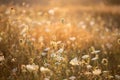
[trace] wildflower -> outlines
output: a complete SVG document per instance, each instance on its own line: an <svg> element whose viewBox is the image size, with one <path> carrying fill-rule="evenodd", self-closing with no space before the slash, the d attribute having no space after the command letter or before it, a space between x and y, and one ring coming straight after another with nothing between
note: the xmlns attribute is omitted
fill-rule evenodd
<svg viewBox="0 0 120 80"><path fill-rule="evenodd" d="M57 44L59 44L63 41L57 41Z"/></svg>
<svg viewBox="0 0 120 80"><path fill-rule="evenodd" d="M50 72L50 69L44 67L40 67L40 71L43 72Z"/></svg>
<svg viewBox="0 0 120 80"><path fill-rule="evenodd" d="M26 64L26 68L29 72L38 71L39 66L34 64L30 65L31 64L27 65Z"/></svg>
<svg viewBox="0 0 120 80"><path fill-rule="evenodd" d="M15 14L15 10L12 6L11 11L12 12L10 13Z"/></svg>
<svg viewBox="0 0 120 80"><path fill-rule="evenodd" d="M45 30L46 32L50 32L50 29L46 28Z"/></svg>
<svg viewBox="0 0 120 80"><path fill-rule="evenodd" d="M38 42L43 42L44 41L44 37L42 36L40 36L38 40Z"/></svg>
<svg viewBox="0 0 120 80"><path fill-rule="evenodd" d="M49 46L48 48L45 48L44 51L46 52L50 50Z"/></svg>
<svg viewBox="0 0 120 80"><path fill-rule="evenodd" d="M80 60L80 65L82 65L82 66L87 64L89 64L84 61L86 60L82 60L81 62Z"/></svg>
<svg viewBox="0 0 120 80"><path fill-rule="evenodd" d="M91 59L91 60L95 61L99 59L99 56L97 54L95 57Z"/></svg>
<svg viewBox="0 0 120 80"><path fill-rule="evenodd" d="M95 61L99 59L96 57L92 58L91 60Z"/></svg>
<svg viewBox="0 0 120 80"><path fill-rule="evenodd" d="M76 56L75 58L73 58L70 62L71 65L76 66L74 65L79 65L79 62Z"/></svg>
<svg viewBox="0 0 120 80"><path fill-rule="evenodd" d="M25 17L25 21L29 23L33 22L31 21L33 20L29 17Z"/></svg>
<svg viewBox="0 0 120 80"><path fill-rule="evenodd" d="M32 36L31 41L35 42L37 40L33 37Z"/></svg>
<svg viewBox="0 0 120 80"><path fill-rule="evenodd" d="M0 62L4 61L5 59L3 55L0 55Z"/></svg>
<svg viewBox="0 0 120 80"><path fill-rule="evenodd" d="M91 75L92 73L88 71L83 74L87 75Z"/></svg>
<svg viewBox="0 0 120 80"><path fill-rule="evenodd" d="M60 21L63 25L65 23L65 19L63 18L62 17Z"/></svg>
<svg viewBox="0 0 120 80"><path fill-rule="evenodd" d="M13 71L11 72L16 73L17 72L17 68L15 68L11 70Z"/></svg>
<svg viewBox="0 0 120 80"><path fill-rule="evenodd" d="M44 80L51 80L48 78L44 78Z"/></svg>
<svg viewBox="0 0 120 80"><path fill-rule="evenodd" d="M71 27L73 25L71 23L67 23L66 25L67 27Z"/></svg>
<svg viewBox="0 0 120 80"><path fill-rule="evenodd" d="M64 49L62 48L60 49L55 53L63 53Z"/></svg>
<svg viewBox="0 0 120 80"><path fill-rule="evenodd" d="M55 58L55 60L59 61L58 62L66 60L65 59L65 58L61 56L57 55Z"/></svg>
<svg viewBox="0 0 120 80"><path fill-rule="evenodd" d="M0 62L4 61L5 59L3 54L0 50Z"/></svg>
<svg viewBox="0 0 120 80"><path fill-rule="evenodd" d="M111 80L115 77L111 75L108 75L108 79Z"/></svg>
<svg viewBox="0 0 120 80"><path fill-rule="evenodd" d="M21 65L21 70L23 73L28 71L26 71L26 66L25 65Z"/></svg>
<svg viewBox="0 0 120 80"><path fill-rule="evenodd" d="M109 71L103 71L103 75L107 77L109 75Z"/></svg>
<svg viewBox="0 0 120 80"><path fill-rule="evenodd" d="M103 71L104 74L105 72L105 74L110 72L108 71Z"/></svg>
<svg viewBox="0 0 120 80"><path fill-rule="evenodd" d="M91 21L90 24L92 27L95 23L95 21Z"/></svg>
<svg viewBox="0 0 120 80"><path fill-rule="evenodd" d="M82 59L86 59L90 57L89 55L84 55L83 54Z"/></svg>
<svg viewBox="0 0 120 80"><path fill-rule="evenodd" d="M55 65L60 65L61 63L60 62L56 62Z"/></svg>
<svg viewBox="0 0 120 80"><path fill-rule="evenodd" d="M95 50L90 53L95 54L96 54L100 52L100 50Z"/></svg>
<svg viewBox="0 0 120 80"><path fill-rule="evenodd" d="M81 27L82 29L86 29L87 26L86 25L84 21L82 21L78 23L78 27Z"/></svg>
<svg viewBox="0 0 120 80"><path fill-rule="evenodd" d="M54 9L51 9L47 12L51 15L54 15L55 13Z"/></svg>
<svg viewBox="0 0 120 80"><path fill-rule="evenodd" d="M93 67L91 65L87 65L87 69L91 69Z"/></svg>
<svg viewBox="0 0 120 80"><path fill-rule="evenodd" d="M22 35L26 33L29 29L28 25L24 24L22 24L18 27L24 27L20 33L20 35Z"/></svg>
<svg viewBox="0 0 120 80"><path fill-rule="evenodd" d="M11 61L11 62L15 62L16 60L16 58L12 58Z"/></svg>
<svg viewBox="0 0 120 80"><path fill-rule="evenodd" d="M22 39L19 40L20 45L24 45L25 41Z"/></svg>
<svg viewBox="0 0 120 80"><path fill-rule="evenodd" d="M47 67L51 64L45 63L44 62L44 66Z"/></svg>
<svg viewBox="0 0 120 80"><path fill-rule="evenodd" d="M71 41L75 41L76 39L76 37L71 37L69 38Z"/></svg>
<svg viewBox="0 0 120 80"><path fill-rule="evenodd" d="M120 80L120 75L115 75L115 79Z"/></svg>
<svg viewBox="0 0 120 80"><path fill-rule="evenodd" d="M109 43L107 43L106 46L110 49L113 45Z"/></svg>
<svg viewBox="0 0 120 80"><path fill-rule="evenodd" d="M69 77L70 80L75 80L77 78L74 76Z"/></svg>
<svg viewBox="0 0 120 80"><path fill-rule="evenodd" d="M51 53L53 54L49 55L53 58L57 56L55 53Z"/></svg>
<svg viewBox="0 0 120 80"><path fill-rule="evenodd" d="M105 58L103 58L101 63L104 65L108 65L108 60Z"/></svg>
<svg viewBox="0 0 120 80"><path fill-rule="evenodd" d="M120 65L118 65L118 68L120 68Z"/></svg>
<svg viewBox="0 0 120 80"><path fill-rule="evenodd" d="M100 75L102 73L101 69L95 69L94 71L93 69L93 74L96 75Z"/></svg>
<svg viewBox="0 0 120 80"><path fill-rule="evenodd" d="M10 9L7 9L5 12L5 14L9 15L11 13Z"/></svg>
<svg viewBox="0 0 120 80"><path fill-rule="evenodd" d="M36 14L40 16L44 13L40 11Z"/></svg>
<svg viewBox="0 0 120 80"><path fill-rule="evenodd" d="M50 43L52 46L57 47L57 42L53 41L50 42Z"/></svg>
<svg viewBox="0 0 120 80"><path fill-rule="evenodd" d="M41 54L42 56L46 56L48 54L46 52L42 52Z"/></svg>
<svg viewBox="0 0 120 80"><path fill-rule="evenodd" d="M120 39L119 38L117 42L118 42L119 45L120 43Z"/></svg>

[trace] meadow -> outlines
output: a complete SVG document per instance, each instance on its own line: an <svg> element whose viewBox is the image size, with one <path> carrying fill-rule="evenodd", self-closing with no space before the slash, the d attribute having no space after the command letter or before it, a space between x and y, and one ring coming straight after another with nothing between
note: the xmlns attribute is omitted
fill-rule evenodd
<svg viewBox="0 0 120 80"><path fill-rule="evenodd" d="M23 4L23 6L10 6L1 5L0 8L0 80L120 80L120 18L119 7L90 7L89 8L83 7L74 7L72 6L60 8L61 7L46 7L36 6L32 7Z"/></svg>

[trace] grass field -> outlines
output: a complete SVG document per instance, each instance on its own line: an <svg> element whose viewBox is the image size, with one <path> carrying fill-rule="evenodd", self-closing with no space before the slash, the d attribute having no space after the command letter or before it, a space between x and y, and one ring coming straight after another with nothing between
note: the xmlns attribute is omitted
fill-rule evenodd
<svg viewBox="0 0 120 80"><path fill-rule="evenodd" d="M0 80L120 80L120 15L119 6L103 6L105 5L97 6L91 6L87 7L83 6L79 6L73 7L74 6L61 7L57 7L49 6L51 7L39 6L30 6L32 7L24 6L19 6L1 5L0 8Z"/></svg>

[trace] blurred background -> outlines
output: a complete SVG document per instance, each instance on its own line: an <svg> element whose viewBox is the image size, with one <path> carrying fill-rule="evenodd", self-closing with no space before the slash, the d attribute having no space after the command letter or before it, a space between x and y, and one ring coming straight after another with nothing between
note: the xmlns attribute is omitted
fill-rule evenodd
<svg viewBox="0 0 120 80"><path fill-rule="evenodd" d="M119 5L120 4L120 0L67 0L69 1L61 0L0 0L0 4L9 4L7 3L14 4L20 4L24 2L31 4L37 4L44 5L48 5L52 4L56 5L60 4L58 5L97 5L103 3L109 5Z"/></svg>

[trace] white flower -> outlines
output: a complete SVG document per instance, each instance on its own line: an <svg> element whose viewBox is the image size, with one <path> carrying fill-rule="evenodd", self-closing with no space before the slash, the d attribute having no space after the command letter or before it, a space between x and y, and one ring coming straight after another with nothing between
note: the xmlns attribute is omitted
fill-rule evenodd
<svg viewBox="0 0 120 80"><path fill-rule="evenodd" d="M54 15L55 13L54 9L51 9L47 12L51 15Z"/></svg>
<svg viewBox="0 0 120 80"><path fill-rule="evenodd" d="M58 62L66 60L63 58L65 57L58 56L58 54L55 58L55 60L59 61Z"/></svg>
<svg viewBox="0 0 120 80"><path fill-rule="evenodd" d="M83 54L82 59L86 59L90 57L89 55L84 55Z"/></svg>
<svg viewBox="0 0 120 80"><path fill-rule="evenodd" d="M5 14L9 15L11 13L10 9L7 9L5 12Z"/></svg>
<svg viewBox="0 0 120 80"><path fill-rule="evenodd" d="M95 54L96 54L100 52L100 50L96 50L90 53Z"/></svg>
<svg viewBox="0 0 120 80"><path fill-rule="evenodd" d="M103 75L106 76L110 75L109 74L109 71L103 71Z"/></svg>
<svg viewBox="0 0 120 80"><path fill-rule="evenodd" d="M87 75L91 75L93 73L89 72L85 72L84 74Z"/></svg>
<svg viewBox="0 0 120 80"><path fill-rule="evenodd" d="M62 48L60 49L55 53L63 53L64 49Z"/></svg>
<svg viewBox="0 0 120 80"><path fill-rule="evenodd" d="M71 41L75 41L76 39L76 37L71 37L69 38Z"/></svg>
<svg viewBox="0 0 120 80"><path fill-rule="evenodd" d="M86 29L87 26L86 25L84 21L82 21L78 23L78 27L81 27L82 29Z"/></svg>
<svg viewBox="0 0 120 80"><path fill-rule="evenodd" d="M42 52L41 54L42 56L46 56L48 54L46 52Z"/></svg>
<svg viewBox="0 0 120 80"><path fill-rule="evenodd" d="M106 46L110 49L113 45L109 43L106 43Z"/></svg>
<svg viewBox="0 0 120 80"><path fill-rule="evenodd" d="M29 72L38 71L39 66L34 64L30 65L31 64L27 65L26 64L26 68Z"/></svg>
<svg viewBox="0 0 120 80"><path fill-rule="evenodd" d="M18 69L17 68L13 68L12 71L14 73L16 73Z"/></svg>
<svg viewBox="0 0 120 80"><path fill-rule="evenodd" d="M58 65L62 64L59 62L54 63L57 65Z"/></svg>
<svg viewBox="0 0 120 80"><path fill-rule="evenodd" d="M93 67L91 65L87 65L87 69L91 69Z"/></svg>
<svg viewBox="0 0 120 80"><path fill-rule="evenodd" d="M44 80L51 80L48 78L44 78Z"/></svg>
<svg viewBox="0 0 120 80"><path fill-rule="evenodd" d="M58 44L62 43L62 41L57 41L57 45Z"/></svg>
<svg viewBox="0 0 120 80"><path fill-rule="evenodd" d="M79 62L77 58L75 58L77 57L73 58L70 62L71 65L79 65Z"/></svg>
<svg viewBox="0 0 120 80"><path fill-rule="evenodd" d="M120 65L118 65L118 68L120 68Z"/></svg>
<svg viewBox="0 0 120 80"><path fill-rule="evenodd" d="M67 23L66 25L67 27L71 27L73 25L71 23Z"/></svg>
<svg viewBox="0 0 120 80"><path fill-rule="evenodd" d="M100 75L102 73L101 70L102 69L95 69L93 72L94 75Z"/></svg>
<svg viewBox="0 0 120 80"><path fill-rule="evenodd" d="M55 53L51 53L53 54L49 55L53 58L57 56Z"/></svg>
<svg viewBox="0 0 120 80"><path fill-rule="evenodd" d="M74 76L69 77L70 80L75 80L77 78Z"/></svg>
<svg viewBox="0 0 120 80"><path fill-rule="evenodd" d="M99 56L97 54L95 57L91 59L91 60L95 61L99 59Z"/></svg>
<svg viewBox="0 0 120 80"><path fill-rule="evenodd" d="M22 24L19 26L20 28L23 27L22 31L20 32L20 36L21 35L25 34L28 30L29 29L28 25L24 24Z"/></svg>
<svg viewBox="0 0 120 80"><path fill-rule="evenodd" d="M44 13L40 11L36 14L40 16Z"/></svg>
<svg viewBox="0 0 120 80"><path fill-rule="evenodd" d="M91 60L95 61L99 59L96 57L92 58Z"/></svg>
<svg viewBox="0 0 120 80"><path fill-rule="evenodd" d="M120 80L120 75L115 75L115 78L118 80Z"/></svg>
<svg viewBox="0 0 120 80"><path fill-rule="evenodd" d="M44 41L44 37L42 36L41 36L38 38L38 42L43 42Z"/></svg>
<svg viewBox="0 0 120 80"><path fill-rule="evenodd" d="M5 60L4 56L2 55L0 55L0 62Z"/></svg>
<svg viewBox="0 0 120 80"><path fill-rule="evenodd" d="M44 63L45 68L46 67L51 65L47 63Z"/></svg>
<svg viewBox="0 0 120 80"><path fill-rule="evenodd" d="M50 72L50 69L43 67L41 67L40 70L42 72Z"/></svg>
<svg viewBox="0 0 120 80"><path fill-rule="evenodd" d="M90 24L92 27L95 23L95 21L91 21Z"/></svg>
<svg viewBox="0 0 120 80"><path fill-rule="evenodd" d="M49 46L48 48L45 48L44 51L49 51L50 50Z"/></svg>

